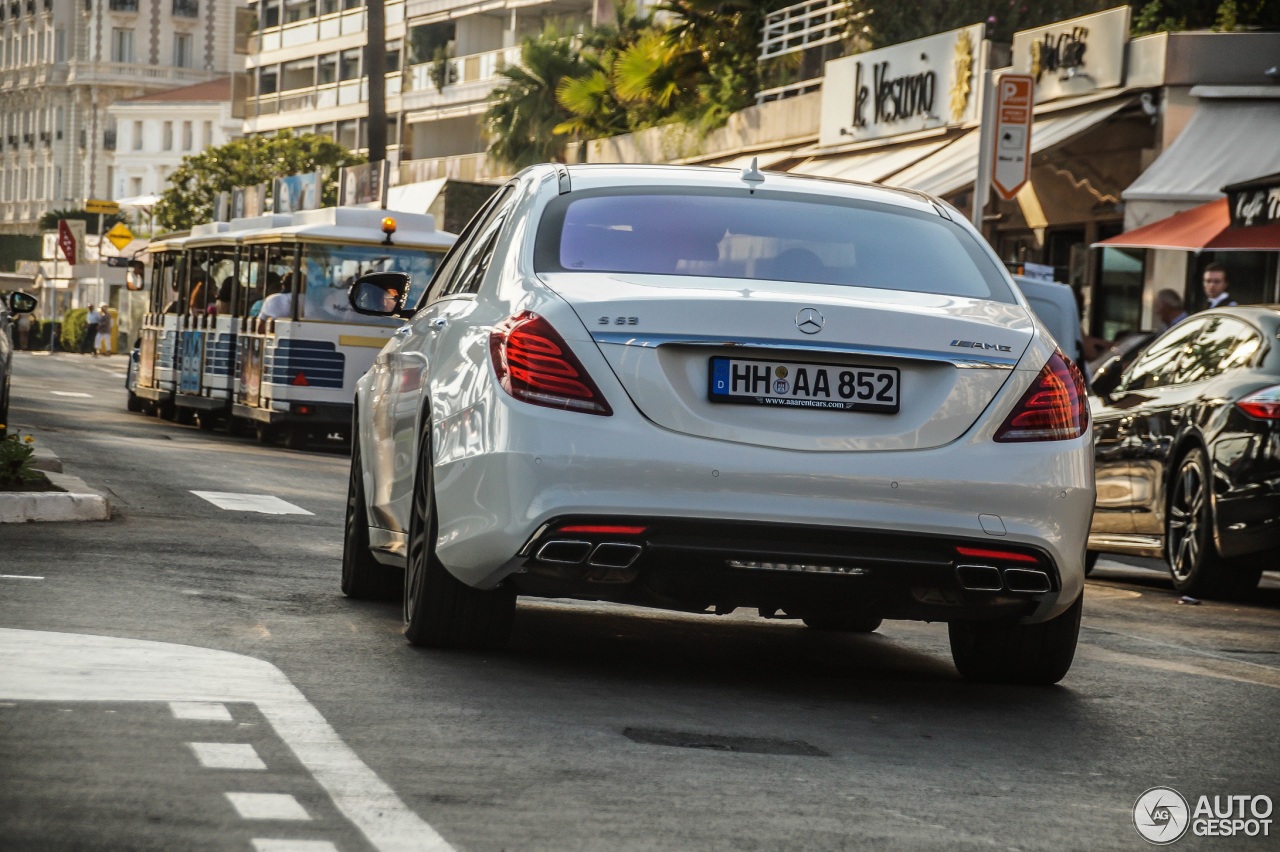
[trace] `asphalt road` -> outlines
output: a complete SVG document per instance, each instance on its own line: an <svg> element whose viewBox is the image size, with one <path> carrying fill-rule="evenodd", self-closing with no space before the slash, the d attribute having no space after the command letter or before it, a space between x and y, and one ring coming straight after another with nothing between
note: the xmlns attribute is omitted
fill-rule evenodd
<svg viewBox="0 0 1280 852"><path fill-rule="evenodd" d="M1073 670L1058 688L971 686L954 673L943 625L891 622L870 637L827 634L746 613L693 616L567 601L521 601L511 645L497 654L412 649L399 634L399 604L348 601L337 589L347 457L339 448L296 453L125 412L122 358L19 354L16 360L11 420L58 454L68 471L110 495L116 511L110 523L0 525L0 847L9 850L150 849L367 850L371 849L548 850L1138 849L1147 847L1133 826L1134 801L1148 788L1166 784L1188 797L1265 794L1279 801L1280 583L1272 573L1249 604L1183 604L1153 563L1103 561L1087 587L1082 642ZM291 515L222 507L195 492L273 497ZM1269 838L1184 837L1176 847L1276 849L1274 825Z"/></svg>

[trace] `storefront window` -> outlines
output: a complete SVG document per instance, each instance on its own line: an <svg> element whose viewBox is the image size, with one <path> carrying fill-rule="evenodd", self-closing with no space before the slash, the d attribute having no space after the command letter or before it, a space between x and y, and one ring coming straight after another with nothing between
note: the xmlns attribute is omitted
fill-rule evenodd
<svg viewBox="0 0 1280 852"><path fill-rule="evenodd" d="M1094 335L1113 341L1125 333L1141 330L1142 293L1145 249L1103 248L1099 284L1094 290L1091 330Z"/></svg>
<svg viewBox="0 0 1280 852"><path fill-rule="evenodd" d="M1205 252L1188 265L1192 279L1188 283L1187 291L1192 311L1206 308L1206 298L1203 291L1203 270L1210 262L1217 262L1226 267L1228 278L1228 291L1232 299L1241 305L1270 303L1280 298L1276 291L1277 269L1277 254L1273 252Z"/></svg>

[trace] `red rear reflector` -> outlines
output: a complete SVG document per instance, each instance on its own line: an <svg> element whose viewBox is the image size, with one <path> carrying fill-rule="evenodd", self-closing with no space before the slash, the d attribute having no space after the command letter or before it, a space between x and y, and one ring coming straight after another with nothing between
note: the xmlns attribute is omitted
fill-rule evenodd
<svg viewBox="0 0 1280 852"><path fill-rule="evenodd" d="M1030 555L1009 551L962 547L956 547L956 552L960 555L972 558L1029 563L1039 563L1039 559Z"/></svg>
<svg viewBox="0 0 1280 852"><path fill-rule="evenodd" d="M294 413L301 415L308 415L312 413L312 409L311 406L305 405L300 405L293 408Z"/></svg>
<svg viewBox="0 0 1280 852"><path fill-rule="evenodd" d="M558 528L555 534L564 534L569 533L603 535L641 535L647 528L643 526L584 525L571 525Z"/></svg>
<svg viewBox="0 0 1280 852"><path fill-rule="evenodd" d="M1088 425L1088 410L1084 380L1077 367L1059 351L1055 351L1030 387L996 433L993 439L998 442L1018 442L1064 440L1076 438L1083 435Z"/></svg>
<svg viewBox="0 0 1280 852"><path fill-rule="evenodd" d="M308 382L304 373L300 372L295 375L290 385L297 386L308 386Z"/></svg>
<svg viewBox="0 0 1280 852"><path fill-rule="evenodd" d="M1260 419L1271 420L1280 419L1280 384L1254 393L1237 402L1236 406L1249 416Z"/></svg>
<svg viewBox="0 0 1280 852"><path fill-rule="evenodd" d="M496 325L490 337L491 357L500 385L513 397L532 404L548 407L609 416L613 413L600 391L563 339L545 319L527 310Z"/></svg>

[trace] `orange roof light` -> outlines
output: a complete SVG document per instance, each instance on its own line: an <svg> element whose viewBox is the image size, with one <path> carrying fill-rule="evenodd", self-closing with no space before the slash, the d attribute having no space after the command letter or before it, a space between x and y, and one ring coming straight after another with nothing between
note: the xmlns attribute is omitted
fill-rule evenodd
<svg viewBox="0 0 1280 852"><path fill-rule="evenodd" d="M382 244L391 245L391 238L397 228L397 224L394 217L389 216L382 218L381 228L386 236Z"/></svg>

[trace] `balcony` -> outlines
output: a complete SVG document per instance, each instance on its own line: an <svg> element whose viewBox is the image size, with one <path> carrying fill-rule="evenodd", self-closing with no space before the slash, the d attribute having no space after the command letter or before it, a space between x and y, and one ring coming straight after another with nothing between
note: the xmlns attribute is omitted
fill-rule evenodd
<svg viewBox="0 0 1280 852"><path fill-rule="evenodd" d="M484 153L405 161L399 165L399 185L443 178L466 181L492 181L507 176L509 171Z"/></svg>
<svg viewBox="0 0 1280 852"><path fill-rule="evenodd" d="M123 13L137 13L138 9L138 0L109 0L109 11Z"/></svg>
<svg viewBox="0 0 1280 852"><path fill-rule="evenodd" d="M427 109L485 100L501 79L499 72L509 65L519 64L521 49L517 46L482 53L450 58L447 76L448 83L442 88L437 88L433 76L434 62L415 65L408 67L403 83L402 109Z"/></svg>
<svg viewBox="0 0 1280 852"><path fill-rule="evenodd" d="M98 63L74 61L68 64L67 83L113 83L117 82L138 85L171 87L191 83L205 82L215 75L203 70L155 66L133 63L102 62Z"/></svg>
<svg viewBox="0 0 1280 852"><path fill-rule="evenodd" d="M198 0L173 0L172 13L174 17L195 18L199 18L199 4Z"/></svg>

